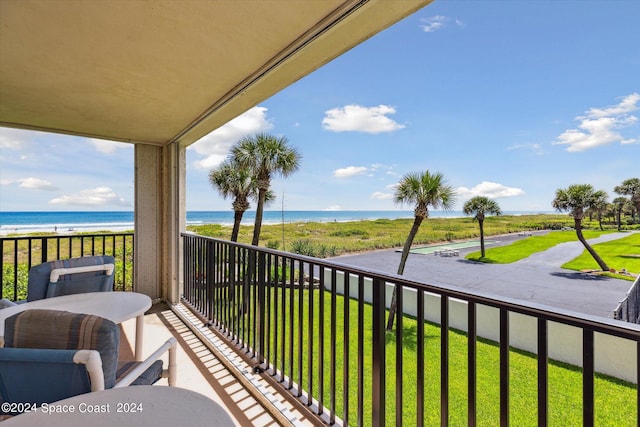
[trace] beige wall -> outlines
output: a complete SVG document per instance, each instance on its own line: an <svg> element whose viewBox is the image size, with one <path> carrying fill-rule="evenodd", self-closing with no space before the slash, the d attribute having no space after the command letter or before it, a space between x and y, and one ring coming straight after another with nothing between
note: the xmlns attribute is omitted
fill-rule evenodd
<svg viewBox="0 0 640 427"><path fill-rule="evenodd" d="M181 244L179 233L185 229L185 148L175 143L165 147L137 144L135 148L135 250L134 275L135 291L149 295L154 300L163 300L175 303L179 297L179 282L181 267Z"/></svg>

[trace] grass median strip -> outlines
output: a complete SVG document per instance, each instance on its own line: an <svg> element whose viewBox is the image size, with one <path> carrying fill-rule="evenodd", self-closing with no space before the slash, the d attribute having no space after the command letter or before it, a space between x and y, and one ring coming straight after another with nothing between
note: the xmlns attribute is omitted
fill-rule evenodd
<svg viewBox="0 0 640 427"><path fill-rule="evenodd" d="M535 253L546 250L558 244L577 240L575 231L553 231L543 235L531 236L521 240L516 241L510 245L490 248L485 251L485 256L483 259L479 251L468 254L466 259L490 263L508 264L525 258ZM585 238L589 239L597 237L605 233L605 231L585 230L584 232Z"/></svg>
<svg viewBox="0 0 640 427"><path fill-rule="evenodd" d="M615 269L616 273L624 272L636 274L640 274L640 233L635 233L623 238L593 245L594 249L610 267ZM562 265L562 268L581 271L600 268L588 252L584 251L582 255L571 261ZM632 274L628 278L633 279ZM620 277L619 273L616 277Z"/></svg>

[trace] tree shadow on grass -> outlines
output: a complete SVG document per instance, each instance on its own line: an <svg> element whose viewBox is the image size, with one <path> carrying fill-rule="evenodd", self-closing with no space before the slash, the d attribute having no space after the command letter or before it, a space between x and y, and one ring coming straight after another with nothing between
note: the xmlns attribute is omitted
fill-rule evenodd
<svg viewBox="0 0 640 427"><path fill-rule="evenodd" d="M413 324L409 325L403 324L403 332L402 339L404 348L412 351L416 351L417 347L417 326L415 323L415 319L407 318L412 320L410 320ZM385 344L391 344L395 343L396 337L396 329L387 332L385 335ZM431 334L427 332L427 328L428 322L425 322L425 333L424 338L425 342L430 340L439 339L439 335L435 334Z"/></svg>

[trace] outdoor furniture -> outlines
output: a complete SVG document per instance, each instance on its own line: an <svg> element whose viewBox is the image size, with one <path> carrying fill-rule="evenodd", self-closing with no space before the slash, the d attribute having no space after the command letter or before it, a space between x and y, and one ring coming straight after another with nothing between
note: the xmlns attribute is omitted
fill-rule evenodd
<svg viewBox="0 0 640 427"><path fill-rule="evenodd" d="M88 257L73 258L48 262L34 266L29 271L27 294L27 301L29 302L46 298L72 294L92 292L104 292L113 290L115 258L111 256L86 256Z"/></svg>
<svg viewBox="0 0 640 427"><path fill-rule="evenodd" d="M436 252L441 256L449 257L454 256L459 256L459 250L454 249L446 247Z"/></svg>
<svg viewBox="0 0 640 427"><path fill-rule="evenodd" d="M0 298L0 309L2 309L14 306L16 305L16 303L6 298L2 298L1 300Z"/></svg>
<svg viewBox="0 0 640 427"><path fill-rule="evenodd" d="M38 300L17 305L0 310L0 346L4 335L5 325L5 319L19 312L30 309L49 309L96 315L110 320L117 324L136 317L135 357L137 361L142 361L142 350L144 323L144 314L152 305L150 297L143 294L132 292L93 292L95 293L76 294Z"/></svg>
<svg viewBox="0 0 640 427"><path fill-rule="evenodd" d="M53 310L26 310L7 318L5 322L5 347L0 349L0 393L4 402L18 402L41 405L92 391L131 385L151 385L163 377L168 377L169 386L175 385L176 340L172 337L143 362L123 362L118 360L120 337L120 329L114 322L98 316ZM168 370L163 370L163 362L160 358L167 350L169 354Z"/></svg>
<svg viewBox="0 0 640 427"><path fill-rule="evenodd" d="M73 413L48 412L40 411L21 414L2 423L8 427L14 426L81 427L108 427L134 425L138 427L179 426L199 426L232 427L236 425L223 407L209 398L197 392L177 387L147 386L138 386L106 390L69 398L54 403L51 408L73 408ZM99 409L90 412L86 408Z"/></svg>

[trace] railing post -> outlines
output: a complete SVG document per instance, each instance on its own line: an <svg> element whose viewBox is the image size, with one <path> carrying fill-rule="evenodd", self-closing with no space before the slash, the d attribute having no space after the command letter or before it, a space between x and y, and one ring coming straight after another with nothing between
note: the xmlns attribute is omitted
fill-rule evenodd
<svg viewBox="0 0 640 427"><path fill-rule="evenodd" d="M548 426L548 328L546 319L542 318L538 318L538 331L537 329L538 339L537 351L538 355L538 426Z"/></svg>
<svg viewBox="0 0 640 427"><path fill-rule="evenodd" d="M594 332L591 330L583 329L583 426L588 427L594 426L594 343Z"/></svg>
<svg viewBox="0 0 640 427"><path fill-rule="evenodd" d="M203 271L204 275L201 300L202 304L205 308L206 316L209 322L215 322L219 320L214 314L215 300L215 291L219 285L216 282L216 273L215 269L216 263L216 257L215 242L209 241L203 249L204 253L203 259L204 263Z"/></svg>
<svg viewBox="0 0 640 427"><path fill-rule="evenodd" d="M48 240L47 236L42 238L42 242L41 253L42 263L48 262Z"/></svg>
<svg viewBox="0 0 640 427"><path fill-rule="evenodd" d="M256 353L257 362L256 371L262 371L261 365L263 361L264 354L265 338L265 293L266 261L264 252L258 252L258 277L257 284L258 288L257 305L257 313L256 317L257 327L257 355Z"/></svg>
<svg viewBox="0 0 640 427"><path fill-rule="evenodd" d="M385 284L380 278L374 278L373 283L373 297L372 329L373 333L372 340L372 357L373 355L372 368L373 375L372 382L372 426L377 427L385 425L385 406L386 402L385 395L385 319Z"/></svg>
<svg viewBox="0 0 640 427"><path fill-rule="evenodd" d="M468 343L468 427L475 427L477 419L476 415L477 405L477 330L476 307L476 303L472 301L468 301L468 331L467 335Z"/></svg>
<svg viewBox="0 0 640 427"><path fill-rule="evenodd" d="M440 351L440 393L441 411L440 415L441 419L440 425L444 427L449 425L449 340L449 299L447 295L440 295L441 317L440 326L441 330Z"/></svg>
<svg viewBox="0 0 640 427"><path fill-rule="evenodd" d="M500 363L500 426L505 427L509 426L510 411L509 378L509 361L510 357L509 350L509 311L503 308L500 311Z"/></svg>

